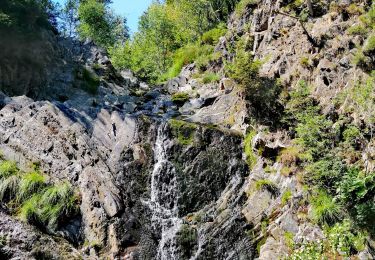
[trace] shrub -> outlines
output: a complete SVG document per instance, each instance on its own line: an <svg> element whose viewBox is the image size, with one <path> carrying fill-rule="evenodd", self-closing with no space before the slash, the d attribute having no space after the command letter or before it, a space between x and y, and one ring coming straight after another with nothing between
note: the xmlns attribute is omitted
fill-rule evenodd
<svg viewBox="0 0 375 260"><path fill-rule="evenodd" d="M335 184L339 181L346 170L346 166L342 163L340 159L336 157L326 157L322 159L311 164L306 167L306 172L305 179L311 183L320 187L327 189L335 189Z"/></svg>
<svg viewBox="0 0 375 260"><path fill-rule="evenodd" d="M212 29L204 33L201 38L203 43L205 44L214 45L218 42L219 38L224 35L227 31L224 24L220 24L217 28Z"/></svg>
<svg viewBox="0 0 375 260"><path fill-rule="evenodd" d="M294 240L293 242L294 235L293 233L286 231L284 234L284 238L285 242L289 249L293 249L294 245Z"/></svg>
<svg viewBox="0 0 375 260"><path fill-rule="evenodd" d="M315 195L314 193L310 202L311 204L311 218L316 222L323 225L324 224L331 225L339 221L342 217L342 207L339 203L323 190L319 190Z"/></svg>
<svg viewBox="0 0 375 260"><path fill-rule="evenodd" d="M246 11L246 9L248 6L257 5L259 1L257 0L242 0L236 5L235 12L236 16L239 17Z"/></svg>
<svg viewBox="0 0 375 260"><path fill-rule="evenodd" d="M300 147L296 145L293 145L282 149L279 156L277 157L277 161L282 163L287 166L290 166L294 164L298 164L300 163L303 156L302 153L303 153L303 149Z"/></svg>
<svg viewBox="0 0 375 260"><path fill-rule="evenodd" d="M361 132L356 126L352 125L351 125L345 129L343 133L343 137L345 142L351 145L355 145L358 139L359 140L361 137Z"/></svg>
<svg viewBox="0 0 375 260"><path fill-rule="evenodd" d="M318 242L314 242L306 243L298 245L298 248L294 250L292 254L286 259L290 260L308 260L325 259L324 255L323 257L324 249L323 242L319 241Z"/></svg>
<svg viewBox="0 0 375 260"><path fill-rule="evenodd" d="M346 219L341 223L336 223L332 228L326 228L325 233L329 243L330 251L335 253L340 251L340 255L342 255L347 257L351 256L354 252L358 252L364 250L365 246L365 235L361 233L355 234L352 232L351 225L350 221Z"/></svg>
<svg viewBox="0 0 375 260"><path fill-rule="evenodd" d="M304 147L314 158L321 156L327 153L332 147L333 142L332 141L334 137L332 130L333 121L326 119L324 115L316 115L306 114L305 116L300 118L300 122L298 124L296 128L297 136L297 143Z"/></svg>
<svg viewBox="0 0 375 260"><path fill-rule="evenodd" d="M350 4L346 9L347 12L352 15L359 15L364 13L364 11L362 7L358 6L359 5L352 3L354 4Z"/></svg>

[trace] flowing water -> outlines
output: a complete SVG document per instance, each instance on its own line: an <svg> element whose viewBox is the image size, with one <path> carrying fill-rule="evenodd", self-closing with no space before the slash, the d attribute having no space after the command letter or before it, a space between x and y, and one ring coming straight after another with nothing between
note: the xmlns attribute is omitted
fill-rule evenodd
<svg viewBox="0 0 375 260"><path fill-rule="evenodd" d="M166 124L162 123L158 128L157 137L154 149L154 157L155 163L152 174L151 181L151 198L148 204L152 212L152 225L154 229L161 233L161 238L158 246L157 259L165 260L178 259L176 236L181 227L182 221L178 216L178 193L176 171L173 164L168 159L167 152L166 150L170 141L164 132Z"/></svg>

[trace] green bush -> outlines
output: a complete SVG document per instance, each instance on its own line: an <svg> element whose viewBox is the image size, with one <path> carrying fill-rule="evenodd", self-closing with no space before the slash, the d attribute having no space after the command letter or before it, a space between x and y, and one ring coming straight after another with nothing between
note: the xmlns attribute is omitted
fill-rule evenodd
<svg viewBox="0 0 375 260"><path fill-rule="evenodd" d="M312 220L313 220L319 224L333 225L338 221L342 219L343 209L341 205L333 198L323 190L319 190L316 194L313 194L310 202L311 204L311 216Z"/></svg>
<svg viewBox="0 0 375 260"><path fill-rule="evenodd" d="M205 44L214 45L218 42L219 38L223 36L227 31L224 24L220 24L217 28L212 29L204 33L201 38L203 43Z"/></svg>
<svg viewBox="0 0 375 260"><path fill-rule="evenodd" d="M302 67L307 68L310 66L310 61L308 57L303 57L300 59L300 63Z"/></svg>
<svg viewBox="0 0 375 260"><path fill-rule="evenodd" d="M353 125L351 125L345 129L343 133L343 137L345 142L351 145L354 145L357 141L357 140L361 139L362 134L360 130L355 126Z"/></svg>
<svg viewBox="0 0 375 260"><path fill-rule="evenodd" d="M249 6L253 6L258 4L259 0L242 0L236 5L235 12L236 16L239 17L245 12L247 7Z"/></svg>
<svg viewBox="0 0 375 260"><path fill-rule="evenodd" d="M353 233L351 224L349 220L345 220L341 223L336 223L332 228L326 228L325 233L329 243L329 251L336 253L336 252L340 252L340 255L347 257L349 257L355 252L361 251L365 249L365 238L366 238L365 234L360 233L356 234Z"/></svg>
<svg viewBox="0 0 375 260"><path fill-rule="evenodd" d="M343 174L345 173L347 169L340 159L336 157L326 157L306 166L306 172L305 179L309 181L309 183L313 184L319 187L324 187L333 191L335 190L335 186L337 182L341 179Z"/></svg>

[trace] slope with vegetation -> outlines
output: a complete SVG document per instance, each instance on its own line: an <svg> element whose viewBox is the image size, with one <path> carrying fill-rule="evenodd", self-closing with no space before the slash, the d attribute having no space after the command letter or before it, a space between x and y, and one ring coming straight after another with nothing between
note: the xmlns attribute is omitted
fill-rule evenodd
<svg viewBox="0 0 375 260"><path fill-rule="evenodd" d="M23 97L9 97L17 86L17 80L0 75L1 88L7 95L0 93L0 145L8 159L15 154L27 161L40 161L40 166L29 171L20 171L15 163L2 158L0 162L0 201L7 213L37 227L44 232L66 238L78 247L82 256L145 259L328 259L373 259L375 249L375 144L374 133L375 89L374 54L375 4L365 0L350 1L238 0L180 0L154 1L140 19L138 32L129 38L124 20L112 12L109 1L89 0L69 1L58 14L48 1L8 1L0 5L0 28L18 37L37 37L32 41L45 43L57 26L60 35L91 40L104 50L85 43L72 55L74 62L67 60L70 39L48 42L59 48L66 67L56 67L72 80L47 87L53 94L39 102ZM16 56L13 52L4 59L30 66L27 55ZM0 239L0 254L11 251L11 244ZM21 93L33 97L40 90L25 91L29 83L20 86ZM42 59L35 62L44 68L57 61ZM132 70L136 76L151 85L141 83L126 70ZM60 78L54 78L51 83L61 83Z"/></svg>

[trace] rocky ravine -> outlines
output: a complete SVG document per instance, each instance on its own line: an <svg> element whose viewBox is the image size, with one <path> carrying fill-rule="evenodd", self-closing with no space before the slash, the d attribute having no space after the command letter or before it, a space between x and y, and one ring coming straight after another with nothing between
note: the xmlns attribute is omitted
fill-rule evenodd
<svg viewBox="0 0 375 260"><path fill-rule="evenodd" d="M295 244L324 238L323 230L297 214L308 210L303 202L306 195L295 176L284 176L281 171L283 164L275 160L282 148L290 145L290 137L282 130L263 131L267 126L256 126L257 133L252 140L253 149L262 152L257 155L257 163L250 171L243 157L242 135L249 126L250 109L243 93L231 79L224 78L218 83L203 84L192 77L196 69L194 64L185 67L180 76L167 83L165 87L151 88L126 72L119 73L114 69L105 53L93 45L64 40L49 34L45 36L53 48L42 50L36 48L34 52L49 58L42 70L35 71L21 63L1 65L0 81L4 91L0 95L0 148L6 158L17 161L21 168L27 169L31 162L38 162L53 183L68 180L81 195L80 215L70 221L55 234L45 234L9 215L2 209L0 219L0 257L12 259L227 259L276 259L285 257L289 253L285 233L293 234ZM365 77L361 70L350 65L346 60L352 53L353 44L344 29L355 23L357 16L344 17L333 12L311 19L308 27L315 39L325 38L324 48L313 48L295 19L274 13L286 4L282 1L265 0L249 7L241 16L233 15L228 25L229 31L216 48L226 60L231 58L230 48L236 35L254 36L254 55L259 58L272 57L266 59L260 70L261 75L274 79L279 77L285 86L293 88L301 78L316 85L315 95L327 112L332 111L331 102L343 82L351 82L351 76ZM101 78L96 93L89 94L85 91L85 70ZM189 93L190 99L180 106L170 101L170 95L179 92ZM277 187L257 189L257 181L266 179L272 181ZM300 59L306 56L316 64L308 68L301 66ZM358 253L359 259L372 259L370 248ZM289 190L293 195L289 202L282 202L282 194ZM215 72L223 69L221 64L213 64L210 69ZM268 169L263 168L265 160L273 165ZM8 75L22 75L17 78Z"/></svg>
<svg viewBox="0 0 375 260"><path fill-rule="evenodd" d="M61 259L88 258L155 259L202 259L237 258L248 259L254 257L254 247L248 232L252 226L247 223L241 210L246 197L244 188L246 183L247 165L242 159L242 136L236 132L219 130L215 127L189 123L169 118L179 113L178 108L162 89L151 90L128 73L119 74L114 70L104 53L91 44L73 43L59 40L54 43L58 46L59 54L64 53L66 62L58 68L65 73L61 80L50 80L51 84L43 85L43 95L15 96L6 88L6 94L0 93L0 148L6 159L16 161L22 169L27 170L32 162L38 162L43 172L49 176L49 181L55 183L67 180L76 188L81 197L80 214L51 236L19 222L16 217L3 215L5 220L1 222L1 254L8 259L48 258ZM102 78L96 95L89 94L76 85L83 79L70 66L84 66ZM142 89L147 93L140 97L133 95L135 89ZM77 48L76 52L63 51L73 45ZM33 93L38 93L38 85L33 85ZM49 72L52 78L56 77L57 72ZM46 71L57 69L53 66Z"/></svg>

